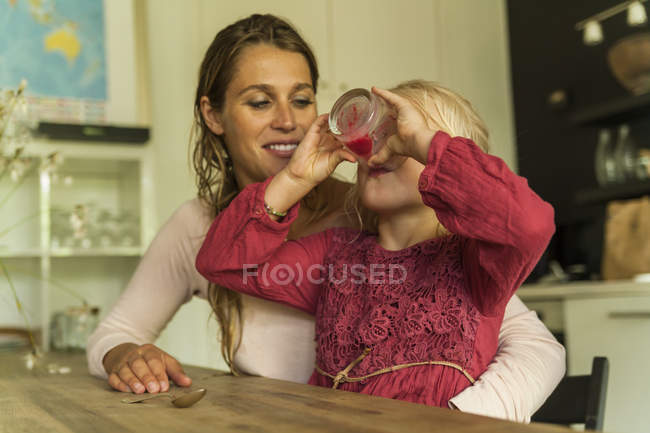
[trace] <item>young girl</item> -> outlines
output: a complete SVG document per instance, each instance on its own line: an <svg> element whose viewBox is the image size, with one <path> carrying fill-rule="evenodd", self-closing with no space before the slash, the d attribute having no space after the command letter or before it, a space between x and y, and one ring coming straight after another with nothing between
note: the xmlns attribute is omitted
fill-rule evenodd
<svg viewBox="0 0 650 433"><path fill-rule="evenodd" d="M512 173L500 159L486 154L474 142L487 146L487 131L467 100L433 83L413 80L390 91L372 89L396 111L398 134L376 155L358 168L358 194L363 205L377 214L378 234L349 229L332 229L295 241L285 241L289 227L297 215L299 201L332 173L340 162L356 158L325 132L326 114L314 123L284 169L267 181L247 186L213 222L196 260L197 269L209 280L237 291L280 302L316 315L317 358L310 384L445 407L450 399L475 381L496 353L498 332L507 301L536 264L554 231L553 209L528 187L526 180Z"/></svg>

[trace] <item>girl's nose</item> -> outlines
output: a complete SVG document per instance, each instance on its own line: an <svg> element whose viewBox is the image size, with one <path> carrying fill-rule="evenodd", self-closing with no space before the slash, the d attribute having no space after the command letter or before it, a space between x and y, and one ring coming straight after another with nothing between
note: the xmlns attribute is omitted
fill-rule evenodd
<svg viewBox="0 0 650 433"><path fill-rule="evenodd" d="M296 126L294 113L289 105L285 103L281 103L276 106L276 109L274 114L274 118L271 126L276 129L279 129L283 131L290 131L294 130Z"/></svg>

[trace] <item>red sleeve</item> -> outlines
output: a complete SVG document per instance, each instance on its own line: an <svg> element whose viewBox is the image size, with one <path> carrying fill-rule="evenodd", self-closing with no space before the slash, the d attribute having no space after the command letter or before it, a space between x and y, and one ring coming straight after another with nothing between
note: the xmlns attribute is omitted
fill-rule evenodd
<svg viewBox="0 0 650 433"><path fill-rule="evenodd" d="M264 196L266 187L272 178L263 183L251 184L241 191L228 207L218 215L212 223L196 259L196 269L209 281L239 292L278 302L314 315L320 287L323 260L331 237L328 231L315 234L296 241L285 241L291 224L297 217L299 205L293 206L281 221L271 221L264 208Z"/></svg>
<svg viewBox="0 0 650 433"><path fill-rule="evenodd" d="M427 164L419 179L419 187L424 203L434 209L439 220L445 228L463 239L463 264L473 299L483 315L492 315L497 312L497 308L503 306L530 273L544 251L555 230L553 208L529 188L527 180L513 173L500 158L486 154L469 139L450 136L442 131L434 136L429 150Z"/></svg>

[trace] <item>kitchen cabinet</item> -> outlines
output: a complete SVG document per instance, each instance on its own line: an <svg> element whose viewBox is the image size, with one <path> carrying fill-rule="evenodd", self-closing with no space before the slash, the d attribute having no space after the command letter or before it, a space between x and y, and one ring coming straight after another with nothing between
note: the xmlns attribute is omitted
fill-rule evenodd
<svg viewBox="0 0 650 433"><path fill-rule="evenodd" d="M588 299L566 300L564 306L565 326L568 360L568 374L589 374L593 355L604 356L609 359L610 367L605 416L604 430L634 433L646 432L650 421L650 377L645 369L650 358L650 296L644 297Z"/></svg>
<svg viewBox="0 0 650 433"><path fill-rule="evenodd" d="M437 51L437 35L435 29L435 2L427 0L413 0L406 2L396 2L388 0L358 0L354 1L332 0L330 4L332 19L331 26L332 60L334 68L335 91L340 94L352 88L361 87L367 88L373 85L384 87L391 87L407 79L420 78L432 80L437 78L436 60L441 56Z"/></svg>
<svg viewBox="0 0 650 433"><path fill-rule="evenodd" d="M91 305L100 307L102 314L115 301L127 283L152 235L151 171L149 149L143 146L108 143L74 143L66 141L40 140L26 145L26 156L32 159L34 170L28 171L24 181L13 182L6 176L0 184L1 197L10 197L3 206L0 216L0 258L6 266L30 320L30 325L41 334L43 349L48 350L51 317L53 313L82 303L81 297ZM6 287L8 281L3 277L0 282L5 300L0 306L0 327L25 327ZM53 171L39 169L54 151L62 157L62 163Z"/></svg>
<svg viewBox="0 0 650 433"><path fill-rule="evenodd" d="M216 2L212 0L201 0L197 6L197 17L199 24L199 36L202 49L199 54L201 60L207 48L220 30L240 19L255 13L260 14L270 13L288 20L293 24L309 44L315 54L318 63L320 76L318 94L319 110L323 111L330 107L332 83L331 71L327 65L331 65L330 46L330 0L310 2L287 0L278 0L271 2L260 0L254 0L234 2Z"/></svg>
<svg viewBox="0 0 650 433"><path fill-rule="evenodd" d="M328 0L313 2L299 2L292 0L279 0L272 3L260 0L224 4L208 0L200 2L201 41L206 46L211 42L217 31L238 19L254 13L271 13L289 20L309 43L317 58L320 75L318 94L319 110L324 111L329 109L338 95L354 87L368 87L372 85L391 86L410 77L435 78L436 54L434 48L436 39L434 22L436 2L428 0L410 0L400 3L388 0Z"/></svg>
<svg viewBox="0 0 650 433"><path fill-rule="evenodd" d="M590 372L593 356L606 356L609 360L610 366L604 426L604 431L636 433L646 432L650 421L650 377L645 370L650 354L650 347L647 343L650 339L650 285L646 283L622 282L579 282L561 285L522 288L518 293L530 309L546 311L545 317L556 317L560 314L561 320L544 321L550 329L556 331L559 323L564 334L567 353L567 372L571 375L586 374ZM549 306L554 312L549 314Z"/></svg>

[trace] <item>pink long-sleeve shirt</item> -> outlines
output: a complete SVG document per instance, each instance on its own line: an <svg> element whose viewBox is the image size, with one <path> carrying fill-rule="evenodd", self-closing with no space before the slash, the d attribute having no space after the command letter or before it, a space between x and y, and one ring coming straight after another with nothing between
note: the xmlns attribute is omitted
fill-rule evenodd
<svg viewBox="0 0 650 433"><path fill-rule="evenodd" d="M367 348L371 352L350 370L350 377L361 377L391 366L434 361L448 364L418 365L355 382L340 384L341 389L445 407L451 398L467 387L484 372L496 353L499 330L507 302L537 262L554 231L552 207L537 196L522 178L512 173L500 159L484 153L470 140L438 132L432 140L426 166L420 176L419 187L424 203L435 210L440 221L453 235L428 240L399 251L386 251L377 242L376 235L343 228L335 228L297 240L285 242L289 228L297 216L298 204L282 222L272 221L264 211L264 193L269 181L248 186L213 223L197 258L197 270L211 281L244 293L283 303L316 316L317 366L308 383L331 387L333 377L351 363Z"/></svg>

